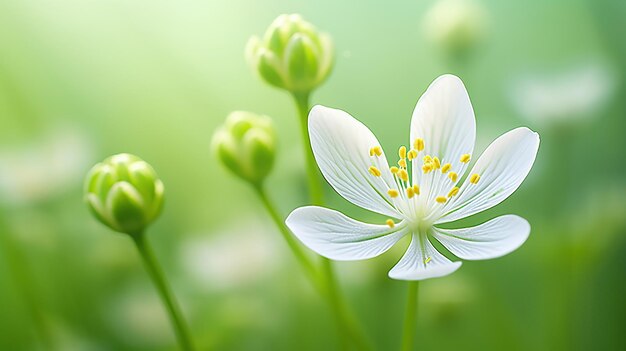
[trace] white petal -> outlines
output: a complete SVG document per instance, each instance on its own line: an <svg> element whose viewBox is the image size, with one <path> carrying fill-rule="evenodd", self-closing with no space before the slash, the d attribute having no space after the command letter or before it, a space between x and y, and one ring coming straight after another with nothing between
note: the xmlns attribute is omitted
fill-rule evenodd
<svg viewBox="0 0 626 351"><path fill-rule="evenodd" d="M438 172L432 172L425 176L425 182L420 182L422 175L422 156L427 155L440 158L441 164L450 163L452 171L462 175L468 165L459 161L463 154L469 154L473 152L476 132L474 112L467 92L462 82L458 77L451 75L442 75L433 82L419 100L414 110L411 123L410 143L412 147L414 141L418 138L424 139L425 145L424 151L413 162L413 182L420 185L423 189L422 193L427 196L431 194L435 197L438 189L430 190L432 184L433 189L442 182L437 179L428 179L434 177L442 178L446 176Z"/></svg>
<svg viewBox="0 0 626 351"><path fill-rule="evenodd" d="M449 222L463 218L490 208L500 203L513 193L521 184L528 174L535 160L539 145L539 135L527 128L521 127L506 133L498 138L488 147L468 174L468 178L474 174L480 175L480 179L476 185L466 181L462 186L458 195L454 197L446 205L442 213L446 213L436 223Z"/></svg>
<svg viewBox="0 0 626 351"><path fill-rule="evenodd" d="M331 186L342 196L352 203L369 210L397 218L400 216L387 192L390 187L397 188L393 177L390 171L385 155L370 157L369 152L372 147L381 145L369 129L346 112L317 105L311 111L309 117L309 129L311 144L315 158L322 173ZM374 164L382 173L380 177L374 177L367 171Z"/></svg>
<svg viewBox="0 0 626 351"><path fill-rule="evenodd" d="M417 234L413 234L411 242L405 254L389 273L390 278L402 280L422 280L431 278L440 277L453 273L461 266L462 262L452 262L436 250L427 238L421 237Z"/></svg>
<svg viewBox="0 0 626 351"><path fill-rule="evenodd" d="M350 218L337 211L315 206L308 206L296 209L288 217L286 221L287 225L298 239L313 251L325 257L336 260L357 260L375 257L385 252L409 232L403 221L391 228L387 225L375 225L363 223Z"/></svg>
<svg viewBox="0 0 626 351"><path fill-rule="evenodd" d="M452 253L461 259L474 260L489 259L503 256L515 250L523 244L529 236L530 230L530 224L524 219L515 215L505 215L491 220L475 227L453 230L437 228L433 228L433 236Z"/></svg>

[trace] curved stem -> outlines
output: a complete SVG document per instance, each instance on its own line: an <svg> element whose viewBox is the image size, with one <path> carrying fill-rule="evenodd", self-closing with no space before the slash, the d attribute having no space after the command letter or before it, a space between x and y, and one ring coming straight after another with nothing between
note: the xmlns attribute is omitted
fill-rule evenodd
<svg viewBox="0 0 626 351"><path fill-rule="evenodd" d="M350 340L357 346L359 350L371 350L366 337L359 327L356 320L351 314L345 301L340 293L333 271L331 262L327 258L322 258L321 265L321 270L317 269L314 263L306 253L302 247L297 241L278 213L276 207L267 195L262 185L254 185L254 188L261 201L298 261L304 268L315 287L329 303L335 316L340 331L339 335L342 349L347 349Z"/></svg>
<svg viewBox="0 0 626 351"><path fill-rule="evenodd" d="M318 277L318 273L314 264L299 244L285 224L282 218L279 214L275 206L268 197L267 194L262 185L255 185L254 188L262 203L279 230L279 231L285 240L298 261L313 280L317 283Z"/></svg>
<svg viewBox="0 0 626 351"><path fill-rule="evenodd" d="M145 238L144 232L133 235L131 235L141 256L147 271L154 283L165 307L168 313L180 346L181 350L188 351L194 350L189 330L183 318L178 305L174 297L162 271L156 260L151 248Z"/></svg>
<svg viewBox="0 0 626 351"><path fill-rule="evenodd" d="M298 111L300 122L302 143L304 155L310 197L312 205L322 205L323 201L323 191L315 159L311 148L310 137L308 131L308 123L309 99L310 93L306 92L307 93L293 93L293 95Z"/></svg>
<svg viewBox="0 0 626 351"><path fill-rule="evenodd" d="M414 343L416 328L418 300L418 295L419 281L412 281L408 283L408 292L406 312L403 329L403 335L401 351L412 351Z"/></svg>

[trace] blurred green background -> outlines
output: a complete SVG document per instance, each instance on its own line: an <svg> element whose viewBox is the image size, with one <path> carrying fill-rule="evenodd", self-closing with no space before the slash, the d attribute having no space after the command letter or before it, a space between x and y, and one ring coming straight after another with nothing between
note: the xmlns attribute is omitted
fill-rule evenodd
<svg viewBox="0 0 626 351"><path fill-rule="evenodd" d="M278 14L297 12L334 38L337 64L331 77L313 96L313 102L347 110L371 128L389 151L407 142L410 116L417 99L434 78L444 73L458 74L467 86L477 117L479 151L501 133L523 124L541 133L542 142L535 167L521 188L501 205L464 222L474 224L507 212L527 217L533 228L529 241L514 253L494 261L467 262L453 275L421 283L418 350L623 350L626 324L626 177L626 84L626 4L623 0L489 1L473 2L480 14L469 18L476 33L462 54L449 49L438 34L457 13L432 1L195 1L159 1L9 0L0 2L0 278L0 350L47 350L40 340L47 337L58 350L176 350L167 317L128 237L113 233L91 217L82 201L82 180L90 166L119 151L135 153L153 165L165 183L167 202L163 215L151 228L149 237L189 321L200 349L235 350L316 350L337 348L337 332L327 307L311 287L251 190L222 168L210 153L210 136L231 110L244 109L273 116L280 140L278 159L267 188L284 214L308 201L295 107L287 94L265 85L247 65L242 51L250 35L261 34ZM387 279L387 271L402 256L402 244L382 256L366 262L337 263L342 287L377 350L399 348L407 283ZM326 187L329 205L364 220L374 216L355 208Z"/></svg>

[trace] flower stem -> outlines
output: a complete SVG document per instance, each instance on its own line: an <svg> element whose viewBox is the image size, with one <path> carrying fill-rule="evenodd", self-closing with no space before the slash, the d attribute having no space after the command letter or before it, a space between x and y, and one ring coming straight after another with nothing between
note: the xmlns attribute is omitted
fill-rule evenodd
<svg viewBox="0 0 626 351"><path fill-rule="evenodd" d="M347 304L341 293L335 276L332 262L328 259L324 257L320 257L321 261L321 273L324 280L324 290L323 292L331 305L340 330L341 345L345 350L348 341L346 337L350 338L360 350L371 350L372 348L369 343L358 322L351 313ZM308 128L308 120L310 92L293 92L293 97L297 108L300 121L302 143L309 189L310 202L314 205L323 205L323 191L321 179L312 150Z"/></svg>
<svg viewBox="0 0 626 351"><path fill-rule="evenodd" d="M418 303L418 297L419 281L412 281L408 283L408 294L406 312L403 329L403 335L401 351L412 351L413 349L414 339L416 331L416 327Z"/></svg>
<svg viewBox="0 0 626 351"><path fill-rule="evenodd" d="M357 346L359 350L371 350L366 338L359 327L355 319L350 313L348 307L339 290L334 274L331 261L322 257L321 266L319 270L314 263L294 237L282 218L279 214L274 203L270 200L262 185L254 185L254 188L261 201L298 261L302 265L315 288L320 292L330 305L337 321L340 331L340 338L342 349L346 349L350 340Z"/></svg>
<svg viewBox="0 0 626 351"><path fill-rule="evenodd" d="M313 205L323 205L323 190L314 156L311 148L310 137L308 131L308 124L309 102L310 92L304 93L293 93L293 95L298 111L300 121L301 133L305 163L309 189L310 200Z"/></svg>
<svg viewBox="0 0 626 351"><path fill-rule="evenodd" d="M151 248L145 238L144 232L133 235L131 235L141 256L147 271L154 283L165 307L168 313L180 346L181 350L186 351L190 351L194 350L189 330L182 316L181 312L162 271L156 260Z"/></svg>
<svg viewBox="0 0 626 351"><path fill-rule="evenodd" d="M317 284L318 279L318 273L313 262L296 240L285 224L272 201L268 197L266 192L262 185L255 185L254 188L261 201L264 206L291 250L312 280Z"/></svg>

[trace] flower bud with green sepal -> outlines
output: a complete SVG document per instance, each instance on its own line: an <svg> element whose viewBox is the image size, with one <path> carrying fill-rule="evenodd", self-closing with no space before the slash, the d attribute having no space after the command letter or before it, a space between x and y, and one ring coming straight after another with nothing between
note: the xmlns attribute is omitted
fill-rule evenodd
<svg viewBox="0 0 626 351"><path fill-rule="evenodd" d="M109 227L116 231L133 235L138 235L159 216L162 208L164 196L164 187L153 168L147 163L138 157L130 154L123 153L112 156L97 164L88 173L85 183L85 199L89 208L96 218Z"/></svg>
<svg viewBox="0 0 626 351"><path fill-rule="evenodd" d="M271 118L244 111L234 111L227 118L224 124L214 133L212 144L213 149L220 161L232 172L243 179L254 184L260 184L271 170L273 166L275 154L275 135Z"/></svg>
<svg viewBox="0 0 626 351"><path fill-rule="evenodd" d="M298 14L284 14L277 17L267 30L263 38L253 36L249 41L246 48L246 57L252 67L259 72L260 76L269 84L289 91L293 93L309 93L323 83L329 75L332 69L334 61L334 52L331 38L327 34L319 33L315 27L301 18Z"/></svg>

